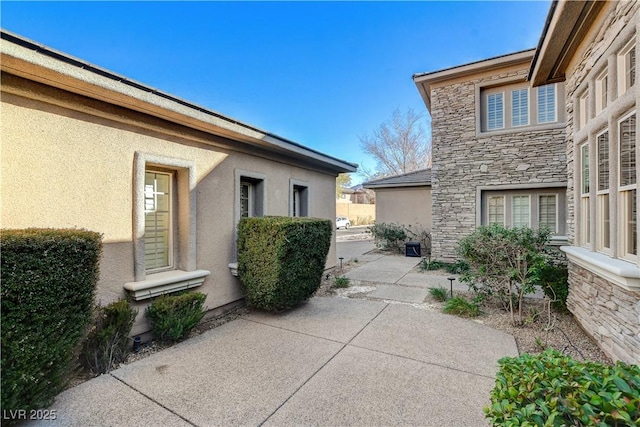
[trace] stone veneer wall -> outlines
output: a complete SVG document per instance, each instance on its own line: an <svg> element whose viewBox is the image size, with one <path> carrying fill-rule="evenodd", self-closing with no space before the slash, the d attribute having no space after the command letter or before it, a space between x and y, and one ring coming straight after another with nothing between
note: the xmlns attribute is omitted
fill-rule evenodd
<svg viewBox="0 0 640 427"><path fill-rule="evenodd" d="M628 291L574 264L569 263L569 278L570 290L567 302L568 307L582 326L599 344L610 357L632 363L640 363L640 293ZM592 77L596 64L609 47L615 42L620 32L629 25L640 27L638 20L640 1L618 1L600 24L600 28L594 39L581 53L582 57L566 81L566 116L567 120L566 149L568 171L567 206L567 231L570 244L574 244L576 223L575 206L575 167L574 134L575 130L574 103L576 91L585 79ZM636 41L639 36L636 30Z"/></svg>
<svg viewBox="0 0 640 427"><path fill-rule="evenodd" d="M569 278L570 290L567 304L569 309L580 322L581 326L596 340L608 356L615 360L622 360L628 363L640 364L640 300L637 293L626 290L602 278L579 266L569 263Z"/></svg>
<svg viewBox="0 0 640 427"><path fill-rule="evenodd" d="M526 63L521 71L505 73L498 72L490 78L479 78L432 89L431 98L433 168L432 173L432 188L433 256L437 259L452 261L456 259L456 248L458 240L472 232L476 225L476 210L481 207L476 205L476 188L480 186L514 184L533 184L566 182L566 160L564 146L564 127L544 130L525 130L518 132L489 133L476 136L476 85L484 82L520 76L525 77L528 71Z"/></svg>

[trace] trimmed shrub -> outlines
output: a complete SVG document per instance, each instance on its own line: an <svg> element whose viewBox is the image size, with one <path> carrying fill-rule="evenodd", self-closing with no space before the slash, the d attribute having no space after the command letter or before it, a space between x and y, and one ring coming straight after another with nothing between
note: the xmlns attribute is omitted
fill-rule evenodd
<svg viewBox="0 0 640 427"><path fill-rule="evenodd" d="M277 311L290 308L311 297L320 285L332 236L332 221L323 219L293 217L257 217L253 218L242 218L238 227L238 271L244 290L245 297L251 306L270 311Z"/></svg>
<svg viewBox="0 0 640 427"><path fill-rule="evenodd" d="M116 367L119 363L123 362L131 349L132 344L129 336L138 311L132 307L128 300L117 300L104 307L96 306L94 323L83 345L81 356L81 361L86 368L96 375L108 372Z"/></svg>
<svg viewBox="0 0 640 427"><path fill-rule="evenodd" d="M614 367L592 362L580 362L551 349L535 356L524 354L516 358L507 357L499 360L500 369L496 377L495 386L491 393L491 407L485 408L485 413L494 426L636 426L640 420L640 367L619 362Z"/></svg>
<svg viewBox="0 0 640 427"><path fill-rule="evenodd" d="M206 295L198 292L187 292L171 295L162 295L156 298L151 305L146 308L145 315L150 318L152 325L152 334L155 340L176 342L187 338L192 329L201 321L205 314L205 310L203 306L206 299Z"/></svg>
<svg viewBox="0 0 640 427"><path fill-rule="evenodd" d="M23 230L2 230L0 237L1 266L0 273L2 277L1 298L2 333L1 339L2 349L1 359L2 385L1 407L6 414L13 410L29 410L50 406L55 396L64 389L70 373L76 350L91 318L95 288L99 277L99 261L102 249L101 234L84 230L27 229Z"/></svg>

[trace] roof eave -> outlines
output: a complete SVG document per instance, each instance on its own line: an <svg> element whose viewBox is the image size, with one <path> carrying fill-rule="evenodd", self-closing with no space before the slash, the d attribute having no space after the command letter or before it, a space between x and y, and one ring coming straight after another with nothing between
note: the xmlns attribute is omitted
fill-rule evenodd
<svg viewBox="0 0 640 427"><path fill-rule="evenodd" d="M286 139L176 97L91 64L62 52L47 47L3 29L1 33L2 39L0 45L1 58L0 63L2 71L54 87L143 113L219 136L251 144L256 144L276 152L285 152L289 155L302 158L325 169L340 173L357 171L357 165L322 153Z"/></svg>
<svg viewBox="0 0 640 427"><path fill-rule="evenodd" d="M414 183L408 183L386 184L363 184L364 188L375 190L375 189L390 188L413 187L431 187L431 182L416 182Z"/></svg>
<svg viewBox="0 0 640 427"><path fill-rule="evenodd" d="M602 1L587 1L583 2L571 1L559 1L555 0L551 5L539 43L529 71L528 80L535 86L557 82L564 81L566 71L570 61L596 17L606 2Z"/></svg>

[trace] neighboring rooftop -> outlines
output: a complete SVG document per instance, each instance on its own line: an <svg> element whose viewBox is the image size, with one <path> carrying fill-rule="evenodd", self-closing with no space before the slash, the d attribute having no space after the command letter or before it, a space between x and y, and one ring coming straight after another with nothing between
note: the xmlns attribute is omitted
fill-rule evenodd
<svg viewBox="0 0 640 427"><path fill-rule="evenodd" d="M381 188L406 187L423 186L431 186L431 168L425 169L375 180L363 183L362 187L372 189Z"/></svg>

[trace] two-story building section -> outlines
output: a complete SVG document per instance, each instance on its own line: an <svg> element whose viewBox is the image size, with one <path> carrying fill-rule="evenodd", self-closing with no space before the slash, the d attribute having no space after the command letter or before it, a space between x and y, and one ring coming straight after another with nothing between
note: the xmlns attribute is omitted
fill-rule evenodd
<svg viewBox="0 0 640 427"><path fill-rule="evenodd" d="M458 241L479 226L496 223L508 226L549 226L554 233L553 242L559 245L566 241L566 199L567 177L564 139L565 119L563 83L553 83L533 88L526 79L535 50L519 52L429 73L415 75L413 79L432 117L432 253L434 258L450 261L455 260Z"/></svg>

